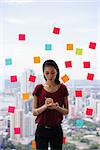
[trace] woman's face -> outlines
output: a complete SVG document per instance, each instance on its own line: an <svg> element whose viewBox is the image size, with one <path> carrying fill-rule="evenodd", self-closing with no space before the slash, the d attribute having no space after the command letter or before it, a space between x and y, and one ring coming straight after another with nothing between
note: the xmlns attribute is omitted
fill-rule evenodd
<svg viewBox="0 0 100 150"><path fill-rule="evenodd" d="M55 81L55 80L57 73L56 69L54 67L50 66L46 66L44 69L44 73L43 73L47 81L52 81L50 82L54 81Z"/></svg>

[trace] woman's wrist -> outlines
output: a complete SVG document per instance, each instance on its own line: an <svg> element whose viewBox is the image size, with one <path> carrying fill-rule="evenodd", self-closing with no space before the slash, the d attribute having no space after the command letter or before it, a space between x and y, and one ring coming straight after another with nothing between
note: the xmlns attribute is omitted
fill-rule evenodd
<svg viewBox="0 0 100 150"><path fill-rule="evenodd" d="M44 109L47 109L47 105L45 103L43 106Z"/></svg>

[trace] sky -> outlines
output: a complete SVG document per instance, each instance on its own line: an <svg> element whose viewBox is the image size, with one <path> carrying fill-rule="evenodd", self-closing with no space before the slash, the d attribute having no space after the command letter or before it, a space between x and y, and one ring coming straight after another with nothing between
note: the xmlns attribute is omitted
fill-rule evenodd
<svg viewBox="0 0 100 150"><path fill-rule="evenodd" d="M95 79L100 79L100 48L99 50L100 44L100 1L98 0L66 0L67 1L61 0L42 1L36 0L0 0L0 77L0 86L3 80L8 77L12 75L20 75L25 69L29 68L34 70L36 74L42 74L42 66L43 62L47 59L52 59L56 61L60 69L60 75L62 76L66 74L72 79L86 79L86 74L89 72L95 74ZM83 61L90 61L92 68L84 69L82 65ZM74 51L67 51L65 45L69 43L73 43L74 47ZM41 64L34 64L32 58L36 56L40 56L41 60ZM73 64L72 68L65 68L64 61L72 61ZM18 34L22 34L21 33L26 35L26 41L18 41ZM76 55L75 52L76 48L83 48L83 55ZM52 33L54 27L60 27L60 34L56 35ZM6 66L5 63L5 58L12 58L12 65ZM94 41L97 45L95 50L89 48L89 43ZM45 44L52 44L52 51L46 51L45 49Z"/></svg>

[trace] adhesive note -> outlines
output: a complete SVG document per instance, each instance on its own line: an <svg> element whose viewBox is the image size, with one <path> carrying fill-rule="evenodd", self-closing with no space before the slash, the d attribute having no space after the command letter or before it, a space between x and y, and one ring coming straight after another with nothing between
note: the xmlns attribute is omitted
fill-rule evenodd
<svg viewBox="0 0 100 150"><path fill-rule="evenodd" d="M32 148L36 148L36 143L34 139L32 142Z"/></svg>
<svg viewBox="0 0 100 150"><path fill-rule="evenodd" d="M64 83L68 81L69 79L69 78L65 73L65 75L61 77L61 78Z"/></svg>
<svg viewBox="0 0 100 150"><path fill-rule="evenodd" d="M15 109L15 107L13 106L9 106L8 109L9 114L10 113L14 113Z"/></svg>
<svg viewBox="0 0 100 150"><path fill-rule="evenodd" d="M73 50L73 44L67 44L66 46L66 50Z"/></svg>
<svg viewBox="0 0 100 150"><path fill-rule="evenodd" d="M94 74L88 73L87 78L87 80L93 80L94 78Z"/></svg>
<svg viewBox="0 0 100 150"><path fill-rule="evenodd" d="M65 61L65 67L68 68L72 67L72 61Z"/></svg>
<svg viewBox="0 0 100 150"><path fill-rule="evenodd" d="M54 35L55 34L59 34L60 32L60 28L54 27L53 30Z"/></svg>
<svg viewBox="0 0 100 150"><path fill-rule="evenodd" d="M96 43L92 42L90 42L89 47L89 48L94 49L96 49Z"/></svg>
<svg viewBox="0 0 100 150"><path fill-rule="evenodd" d="M19 128L14 128L14 134L21 134L21 129Z"/></svg>
<svg viewBox="0 0 100 150"><path fill-rule="evenodd" d="M67 140L66 142L66 137L63 137L63 144L66 144Z"/></svg>
<svg viewBox="0 0 100 150"><path fill-rule="evenodd" d="M29 97L29 93L23 93L22 96L23 101L24 100L28 100L30 96Z"/></svg>
<svg viewBox="0 0 100 150"><path fill-rule="evenodd" d="M12 65L12 59L11 58L7 58L6 60L5 58L5 65Z"/></svg>
<svg viewBox="0 0 100 150"><path fill-rule="evenodd" d="M11 76L10 77L10 81L13 82L17 82L17 76L15 75Z"/></svg>
<svg viewBox="0 0 100 150"><path fill-rule="evenodd" d="M25 40L25 34L19 34L19 40L23 40L21 41Z"/></svg>
<svg viewBox="0 0 100 150"><path fill-rule="evenodd" d="M87 108L86 111L86 115L88 115L92 116L93 114L93 109L91 108Z"/></svg>
<svg viewBox="0 0 100 150"><path fill-rule="evenodd" d="M45 50L52 50L52 44L45 44Z"/></svg>
<svg viewBox="0 0 100 150"><path fill-rule="evenodd" d="M36 57L34 57L34 63L40 63L40 57L38 56Z"/></svg>
<svg viewBox="0 0 100 150"><path fill-rule="evenodd" d="M82 91L80 90L76 90L75 93L75 97L82 97Z"/></svg>
<svg viewBox="0 0 100 150"><path fill-rule="evenodd" d="M84 50L80 48L76 48L76 55L82 55L83 51Z"/></svg>
<svg viewBox="0 0 100 150"><path fill-rule="evenodd" d="M84 124L84 120L80 119L76 119L78 120L75 120L75 125L78 127L82 127Z"/></svg>
<svg viewBox="0 0 100 150"><path fill-rule="evenodd" d="M83 62L83 67L86 68L90 68L90 62Z"/></svg>
<svg viewBox="0 0 100 150"><path fill-rule="evenodd" d="M29 81L31 82L35 82L36 78L36 76L32 75L29 76Z"/></svg>

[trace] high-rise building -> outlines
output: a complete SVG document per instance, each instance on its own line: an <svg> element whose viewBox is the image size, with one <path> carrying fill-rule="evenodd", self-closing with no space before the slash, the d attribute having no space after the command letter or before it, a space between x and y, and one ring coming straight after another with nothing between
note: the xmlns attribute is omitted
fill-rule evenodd
<svg viewBox="0 0 100 150"><path fill-rule="evenodd" d="M3 117L1 115L0 118L0 131L3 131L5 128L5 121Z"/></svg>
<svg viewBox="0 0 100 150"><path fill-rule="evenodd" d="M95 99L94 112L95 110L95 117L98 119L96 120L100 120L100 99Z"/></svg>
<svg viewBox="0 0 100 150"><path fill-rule="evenodd" d="M82 97L75 97L75 113L76 115L81 116L82 114L83 106L83 102Z"/></svg>
<svg viewBox="0 0 100 150"><path fill-rule="evenodd" d="M12 115L11 113L10 126L10 138L13 139L18 140L23 137L23 132L24 118L24 110L20 109L15 109L15 111ZM20 128L21 130L21 134L14 134L14 128Z"/></svg>
<svg viewBox="0 0 100 150"><path fill-rule="evenodd" d="M25 101L22 99L20 100L22 108L23 109L27 112L30 110L30 100L32 100L33 99L32 94L32 93L34 89L35 82L30 82L29 79L30 75L35 75L35 73L32 69L28 69L23 72L21 78L20 76L21 90L20 96L21 98L23 93L28 93L29 95L29 99L26 101Z"/></svg>
<svg viewBox="0 0 100 150"><path fill-rule="evenodd" d="M23 72L21 78L20 76L21 89L21 93L26 93L26 92L31 94L33 90L35 82L34 84L34 82L30 82L29 79L30 75L35 75L35 73L32 69L28 69Z"/></svg>
<svg viewBox="0 0 100 150"><path fill-rule="evenodd" d="M32 114L31 112L30 112L26 114L25 114L24 110L20 109L15 109L15 112L11 114L10 125L10 138L13 140L17 140L17 141L21 139L21 138L30 137L34 135L36 126L35 123L35 118ZM21 130L21 134L14 134L14 128L20 128Z"/></svg>
<svg viewBox="0 0 100 150"><path fill-rule="evenodd" d="M0 130L0 148L1 150L1 146L3 141L3 134Z"/></svg>
<svg viewBox="0 0 100 150"><path fill-rule="evenodd" d="M35 118L30 111L29 113L25 114L24 117L24 124L23 129L24 127L23 134L24 137L29 137L34 135L35 133L35 129L36 127L35 122Z"/></svg>

